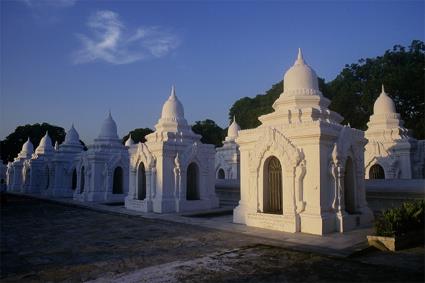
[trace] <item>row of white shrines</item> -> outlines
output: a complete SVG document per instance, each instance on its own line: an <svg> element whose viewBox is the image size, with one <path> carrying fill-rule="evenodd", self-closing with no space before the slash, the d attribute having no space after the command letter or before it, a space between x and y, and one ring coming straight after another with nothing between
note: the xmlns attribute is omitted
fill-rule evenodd
<svg viewBox="0 0 425 283"><path fill-rule="evenodd" d="M394 104L383 89L374 106L374 113L370 118L367 133L341 124L343 117L327 108L330 102L319 90L317 77L313 69L307 65L300 51L294 64L284 75L284 91L273 104L274 112L258 117L262 124L255 129L241 130L234 120L231 125L223 147L216 150L213 145L200 143L201 136L193 133L184 116L183 106L176 96L173 88L170 96L163 106L161 117L155 127L156 131L146 136L146 142L135 144L130 137L123 146L117 134L117 126L110 114L103 123L99 136L85 152L79 141L79 135L72 125L63 143L53 147L47 132L34 152L30 139L25 143L16 159L7 165L7 191L47 195L54 197L71 197L75 200L89 202L125 202L125 208L145 212L168 213L214 209L220 205L215 192L216 179L240 179L240 201L234 212L233 218L236 223L283 231L312 233L321 235L333 232L342 232L370 225L374 217L365 200L365 178L424 178L424 141L417 141L410 137L395 109Z"/></svg>

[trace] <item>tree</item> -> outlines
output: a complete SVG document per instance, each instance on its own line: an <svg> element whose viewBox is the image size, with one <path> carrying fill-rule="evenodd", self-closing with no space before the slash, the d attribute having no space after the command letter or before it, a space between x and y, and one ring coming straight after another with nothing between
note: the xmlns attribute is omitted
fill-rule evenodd
<svg viewBox="0 0 425 283"><path fill-rule="evenodd" d="M327 83L319 77L319 88L325 96L331 99L330 109L339 113L344 117L343 125L349 123L353 127L363 130L367 130L367 123L372 112L374 103L381 91L381 84L385 84L385 90L394 101L397 109L405 123L406 127L413 130L414 136L419 139L425 139L425 102L424 97L425 89L425 46L422 41L414 40L408 48L396 44L392 50L387 50L384 55L373 58L360 59L358 63L347 65L333 81ZM229 117L236 116L242 129L253 128L259 125L258 117L273 111L272 105L283 90L283 82L279 82L263 95L258 95L254 98L245 97L235 102L229 111Z"/></svg>
<svg viewBox="0 0 425 283"><path fill-rule="evenodd" d="M415 39L408 48L399 45L395 45L392 50L387 50L384 55L373 58L360 59L358 63L347 65L335 79L328 84L329 92L334 94L330 108L338 112L344 116L345 122L349 122L352 126L364 130L367 128L367 122L371 114L373 114L373 107L374 103L381 91L381 84L385 84L385 90L394 101L397 110L405 122L405 127L412 129L415 137L419 139L425 138L425 103L424 99L425 87L425 46L423 42Z"/></svg>
<svg viewBox="0 0 425 283"><path fill-rule="evenodd" d="M65 138L65 130L61 127L52 125L45 123L39 124L37 123L32 125L28 124L24 126L18 126L13 133L9 135L2 141L0 143L1 158L4 162L11 161L16 157L21 150L23 144L27 141L28 137L29 137L35 148L38 144L47 131L54 145L57 140L58 144L63 142Z"/></svg>
<svg viewBox="0 0 425 283"><path fill-rule="evenodd" d="M201 141L203 143L209 144L213 144L216 146L222 146L222 141L224 140L225 136L225 131L220 127L212 120L210 119L205 119L207 120L200 121L196 121L194 125L192 127L193 132L194 132L201 135L202 136Z"/></svg>
<svg viewBox="0 0 425 283"><path fill-rule="evenodd" d="M149 128L136 128L123 137L122 141L123 145L128 138L130 134L132 138L135 143L142 142L142 143L146 142L145 136L151 133L153 133L153 130Z"/></svg>

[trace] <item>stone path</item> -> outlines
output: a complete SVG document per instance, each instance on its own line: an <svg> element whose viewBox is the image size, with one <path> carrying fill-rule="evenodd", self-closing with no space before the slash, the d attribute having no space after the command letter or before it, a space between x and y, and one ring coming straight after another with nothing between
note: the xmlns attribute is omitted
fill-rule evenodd
<svg viewBox="0 0 425 283"><path fill-rule="evenodd" d="M221 230L158 219L148 219L137 216L87 209L19 196L7 195L8 201L1 204L1 282L77 282L93 280L97 282L295 282L364 281L399 282L405 280L423 282L423 248L419 248L413 255L401 257L416 265L417 269L404 266L392 266L390 262L383 260L388 257L381 253L373 255L378 264L371 262L372 257L365 255L358 257L338 257L290 249L274 239Z"/></svg>
<svg viewBox="0 0 425 283"><path fill-rule="evenodd" d="M155 219L187 224L199 226L224 231L263 238L272 242L276 245L297 250L320 253L325 255L340 256L347 256L358 250L367 247L366 235L370 235L374 232L372 228L367 228L359 229L342 234L338 233L334 233L321 236L302 233L292 233L276 231L232 223L232 209L228 208L221 208L209 211L217 213L228 212L229 215L208 217L204 211L178 214L173 213L169 214L145 213L126 209L123 205L109 205L97 203L83 202L75 201L69 198L53 198L37 195L32 195L31 197L63 204L86 208L97 211L132 216L139 216L148 219Z"/></svg>

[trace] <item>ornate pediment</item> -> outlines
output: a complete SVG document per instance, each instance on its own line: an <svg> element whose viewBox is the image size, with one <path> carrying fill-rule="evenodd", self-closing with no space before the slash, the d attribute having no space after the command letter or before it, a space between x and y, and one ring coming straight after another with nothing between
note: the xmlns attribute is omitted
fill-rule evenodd
<svg viewBox="0 0 425 283"><path fill-rule="evenodd" d="M137 144L137 148L135 152L130 154L130 161L131 167L136 168L140 162L142 162L149 168L153 167L155 163L155 157L154 157L149 149L146 144L138 142L140 143Z"/></svg>
<svg viewBox="0 0 425 283"><path fill-rule="evenodd" d="M303 158L303 154L301 150L300 150L282 133L275 128L268 127L263 130L260 138L255 145L253 151L250 155L250 166L251 170L258 170L264 155L268 151L274 152L275 154L283 157L282 160L284 163L285 167L290 168L296 167Z"/></svg>

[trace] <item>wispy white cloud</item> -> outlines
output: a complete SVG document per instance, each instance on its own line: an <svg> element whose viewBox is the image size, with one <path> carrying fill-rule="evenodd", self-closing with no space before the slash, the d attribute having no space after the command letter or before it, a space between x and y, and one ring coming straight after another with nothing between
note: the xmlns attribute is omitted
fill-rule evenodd
<svg viewBox="0 0 425 283"><path fill-rule="evenodd" d="M36 7L44 7L42 6L48 7L61 8L65 8L74 6L77 0L20 0L23 2L28 6L33 8Z"/></svg>
<svg viewBox="0 0 425 283"><path fill-rule="evenodd" d="M159 27L140 27L134 30L130 30L120 19L118 14L112 11L105 10L99 11L90 16L87 25L91 36L80 34L77 35L83 46L73 54L73 61L77 64L87 63L97 61L104 61L113 64L126 64L131 63L149 58L157 58L165 56L178 47L180 41L179 37L174 34Z"/></svg>
<svg viewBox="0 0 425 283"><path fill-rule="evenodd" d="M31 12L33 18L35 19L37 24L43 24L51 25L56 24L62 21L63 16L69 8L71 8L76 4L77 0L17 0L26 5Z"/></svg>

